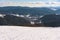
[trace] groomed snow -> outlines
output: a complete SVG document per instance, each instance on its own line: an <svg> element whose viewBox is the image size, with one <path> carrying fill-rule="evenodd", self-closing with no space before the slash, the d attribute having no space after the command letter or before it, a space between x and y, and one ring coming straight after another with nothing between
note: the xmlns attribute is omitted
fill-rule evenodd
<svg viewBox="0 0 60 40"><path fill-rule="evenodd" d="M49 27L28 27L16 26L0 26L0 40L60 40L60 27L55 28Z"/></svg>

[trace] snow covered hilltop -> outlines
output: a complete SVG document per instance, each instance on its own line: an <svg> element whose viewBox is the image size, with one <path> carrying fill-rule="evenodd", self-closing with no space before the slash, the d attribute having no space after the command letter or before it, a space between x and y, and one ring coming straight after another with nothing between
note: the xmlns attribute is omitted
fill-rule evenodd
<svg viewBox="0 0 60 40"><path fill-rule="evenodd" d="M21 26L0 26L0 40L60 40L60 34L59 36L60 32L60 27L54 28L50 27L52 28L48 27L27 27L23 26L25 27Z"/></svg>

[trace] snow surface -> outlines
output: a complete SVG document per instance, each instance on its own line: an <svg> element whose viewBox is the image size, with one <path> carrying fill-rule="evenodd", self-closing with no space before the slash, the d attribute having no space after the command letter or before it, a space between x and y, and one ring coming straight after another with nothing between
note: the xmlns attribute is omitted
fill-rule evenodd
<svg viewBox="0 0 60 40"><path fill-rule="evenodd" d="M16 26L0 26L0 40L60 40L60 27L54 27L56 28L52 27L28 27Z"/></svg>

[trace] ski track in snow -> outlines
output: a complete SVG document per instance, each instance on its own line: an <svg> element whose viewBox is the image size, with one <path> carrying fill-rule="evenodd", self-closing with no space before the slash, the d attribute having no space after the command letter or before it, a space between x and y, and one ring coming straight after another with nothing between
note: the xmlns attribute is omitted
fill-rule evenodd
<svg viewBox="0 0 60 40"><path fill-rule="evenodd" d="M51 27L28 27L16 26L0 26L0 40L60 40L60 27L53 28Z"/></svg>

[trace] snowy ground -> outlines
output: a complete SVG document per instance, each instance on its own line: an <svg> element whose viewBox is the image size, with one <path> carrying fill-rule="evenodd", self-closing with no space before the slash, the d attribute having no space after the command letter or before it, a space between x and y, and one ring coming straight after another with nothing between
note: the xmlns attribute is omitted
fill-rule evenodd
<svg viewBox="0 0 60 40"><path fill-rule="evenodd" d="M23 27L19 26L21 27L17 26L0 26L0 40L60 40L60 27L56 28L55 28L49 27L51 28L47 27Z"/></svg>

